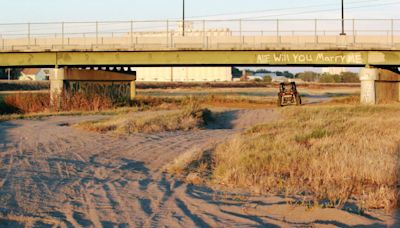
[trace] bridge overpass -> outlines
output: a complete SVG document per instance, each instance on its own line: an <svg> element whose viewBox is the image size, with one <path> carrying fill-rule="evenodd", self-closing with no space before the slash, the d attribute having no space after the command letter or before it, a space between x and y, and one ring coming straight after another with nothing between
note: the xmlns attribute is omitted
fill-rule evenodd
<svg viewBox="0 0 400 228"><path fill-rule="evenodd" d="M218 20L186 21L184 35L181 21L145 21L46 23L0 24L0 67L48 67L61 68L121 66L125 67L134 66L345 66L376 67L361 71L363 103L376 103L378 94L376 85L385 80L390 86L379 86L385 89L399 88L400 78L387 71L378 68L394 70L400 65L400 19L386 20L346 20L345 36L341 35L341 20L313 20ZM397 96L396 100L400 100L400 93L392 92ZM55 78L61 70L55 70ZM384 78L380 75L391 75Z"/></svg>

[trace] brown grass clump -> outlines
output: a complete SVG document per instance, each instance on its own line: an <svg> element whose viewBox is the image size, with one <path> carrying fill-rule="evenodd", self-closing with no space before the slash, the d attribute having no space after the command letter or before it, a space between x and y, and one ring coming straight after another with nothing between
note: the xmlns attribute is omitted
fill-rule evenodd
<svg viewBox="0 0 400 228"><path fill-rule="evenodd" d="M246 132L218 146L214 152L215 165L214 178L217 182L236 187L243 187L266 193L285 194L289 196L299 197L329 206L341 207L350 200L355 200L360 208L381 208L390 209L396 207L398 202L400 135L398 131L400 127L400 108L395 106L378 106L374 107L356 106L320 106L316 107L288 108L282 110L282 119L274 123L253 127Z"/></svg>
<svg viewBox="0 0 400 228"><path fill-rule="evenodd" d="M79 93L69 94L65 93L60 96L60 101L55 101L56 103L59 102L59 106L55 105L53 110L60 111L72 111L76 110L85 111L97 111L104 110L112 108L116 105L110 97L105 94L95 93L89 93L77 92Z"/></svg>
<svg viewBox="0 0 400 228"><path fill-rule="evenodd" d="M115 106L111 99L107 96L99 94L94 94L76 93L73 95L63 94L55 100L53 107L50 103L50 93L16 93L4 96L0 105L0 113L5 114L17 113L24 114L50 112L54 111L54 112L77 111L97 111L109 109Z"/></svg>
<svg viewBox="0 0 400 228"><path fill-rule="evenodd" d="M354 105L358 105L360 102L360 96L358 95L354 95L356 96L348 96L339 98L335 98L324 104L341 104Z"/></svg>
<svg viewBox="0 0 400 228"><path fill-rule="evenodd" d="M122 134L143 133L151 133L167 131L176 131L180 130L185 131L191 130L200 127L204 126L211 117L211 112L207 109L202 109L198 100L188 99L181 110L177 111L147 113L146 115L123 114L111 119L92 122L84 122L79 124L77 126L86 130L94 131L103 133L111 131Z"/></svg>
<svg viewBox="0 0 400 228"><path fill-rule="evenodd" d="M2 103L0 107L0 113L4 114L15 113L28 113L43 112L48 110L50 106L50 95L47 93L17 93L15 94L7 95L3 97Z"/></svg>

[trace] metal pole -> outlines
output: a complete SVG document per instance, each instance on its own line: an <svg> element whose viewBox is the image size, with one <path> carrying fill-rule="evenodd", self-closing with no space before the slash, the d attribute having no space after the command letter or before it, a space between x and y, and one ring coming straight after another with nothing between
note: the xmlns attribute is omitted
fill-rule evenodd
<svg viewBox="0 0 400 228"><path fill-rule="evenodd" d="M315 35L314 33L315 37L315 43L318 43L318 33L317 35L318 22L316 18L314 22L315 22L314 26L315 26L314 30L315 28Z"/></svg>
<svg viewBox="0 0 400 228"><path fill-rule="evenodd" d="M344 25L345 21L344 20L344 0L342 0L341 3L342 3L341 6L341 16L342 20L341 18L342 26L342 31L340 35L346 35Z"/></svg>
<svg viewBox="0 0 400 228"><path fill-rule="evenodd" d="M99 30L98 23L98 22L96 22L96 46L98 46L98 39L99 31L98 28Z"/></svg>
<svg viewBox="0 0 400 228"><path fill-rule="evenodd" d="M62 22L62 48L64 48L64 35L65 37L64 31L65 27L64 29L64 22Z"/></svg>
<svg viewBox="0 0 400 228"><path fill-rule="evenodd" d="M31 41L31 23L28 23L28 44L30 47Z"/></svg>
<svg viewBox="0 0 400 228"><path fill-rule="evenodd" d="M8 70L8 80L12 79L11 78L10 76L11 68L6 69Z"/></svg>
<svg viewBox="0 0 400 228"><path fill-rule="evenodd" d="M203 47L206 47L206 27L205 23L206 23L204 19L202 22L203 36Z"/></svg>
<svg viewBox="0 0 400 228"><path fill-rule="evenodd" d="M183 10L182 25L182 35L185 36L185 0L183 0Z"/></svg>
<svg viewBox="0 0 400 228"><path fill-rule="evenodd" d="M241 38L242 35L242 19L239 19L239 32Z"/></svg>
<svg viewBox="0 0 400 228"><path fill-rule="evenodd" d="M353 42L355 45L356 41L356 37L355 24L355 19L353 19L352 22L353 36Z"/></svg>
<svg viewBox="0 0 400 228"><path fill-rule="evenodd" d="M280 43L279 36L279 19L277 19L276 22L276 30L277 42Z"/></svg>
<svg viewBox="0 0 400 228"><path fill-rule="evenodd" d="M130 33L131 43L131 47L133 47L133 20L131 20L130 23Z"/></svg>
<svg viewBox="0 0 400 228"><path fill-rule="evenodd" d="M169 21L167 18L166 25L166 46L168 49L169 45Z"/></svg>
<svg viewBox="0 0 400 228"><path fill-rule="evenodd" d="M393 47L394 45L394 21L395 20L391 19L391 43Z"/></svg>

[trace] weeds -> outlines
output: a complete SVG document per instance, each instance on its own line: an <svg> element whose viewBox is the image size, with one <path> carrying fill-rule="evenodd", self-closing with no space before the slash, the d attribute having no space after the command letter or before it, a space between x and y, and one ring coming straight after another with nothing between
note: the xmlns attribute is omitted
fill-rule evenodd
<svg viewBox="0 0 400 228"><path fill-rule="evenodd" d="M348 200L356 200L360 208L380 208L391 209L397 206L399 192L397 188L399 177L399 149L400 135L397 131L400 127L400 108L395 106L322 106L316 107L288 108L281 110L283 119L274 123L254 127L217 147L214 152L215 169L213 173L214 178L217 182L236 187L243 187L266 193L274 193L285 194L289 196L301 197L305 200L322 203L326 206L341 208Z"/></svg>
<svg viewBox="0 0 400 228"><path fill-rule="evenodd" d="M23 113L28 113L43 112L49 110L50 106L50 95L46 93L16 93L18 94L7 95L3 97L0 108L0 114Z"/></svg>
<svg viewBox="0 0 400 228"><path fill-rule="evenodd" d="M172 111L161 113L146 113L146 115L141 115L129 114L121 115L111 119L94 122L85 122L77 125L82 129L104 133L107 132L115 132L121 134L146 133L152 133L166 131L179 131L177 130L187 131L205 126L206 122L211 120L212 116L210 110L201 108L199 100L190 98L182 102L183 104L182 110L176 111Z"/></svg>
<svg viewBox="0 0 400 228"><path fill-rule="evenodd" d="M68 95L64 94L54 100L54 105L50 105L50 94L46 93L17 93L4 96L2 101L0 105L0 114L25 114L51 112L80 111L100 111L108 109L115 107L110 98L103 96L99 94L92 94L76 93L73 95Z"/></svg>

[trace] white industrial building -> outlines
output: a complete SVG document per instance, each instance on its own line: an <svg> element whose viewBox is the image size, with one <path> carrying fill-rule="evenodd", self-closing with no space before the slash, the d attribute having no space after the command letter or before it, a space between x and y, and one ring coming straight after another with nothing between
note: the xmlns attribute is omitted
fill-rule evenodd
<svg viewBox="0 0 400 228"><path fill-rule="evenodd" d="M136 71L137 81L160 82L199 82L232 81L232 67L135 67L132 69ZM211 36L215 37L220 36L231 36L231 32L227 29L217 29L209 30L195 29L192 21L185 24L185 32L187 37L198 37ZM170 30L171 36L176 36L180 37L182 33L182 23L177 23L178 27L177 30ZM145 36L148 40L150 36L165 36L165 34L149 33L144 32L139 34L134 34L135 37Z"/></svg>
<svg viewBox="0 0 400 228"><path fill-rule="evenodd" d="M135 67L132 69L136 71L137 81L160 82L201 82L228 81L232 81L232 67Z"/></svg>
<svg viewBox="0 0 400 228"><path fill-rule="evenodd" d="M344 72L347 72L347 69L344 67L325 67L327 68L322 68L321 71L322 74L326 73L328 74L335 75L339 75Z"/></svg>

